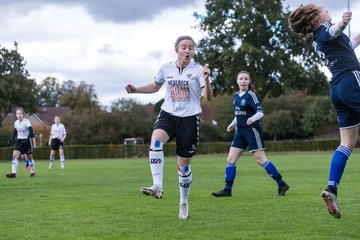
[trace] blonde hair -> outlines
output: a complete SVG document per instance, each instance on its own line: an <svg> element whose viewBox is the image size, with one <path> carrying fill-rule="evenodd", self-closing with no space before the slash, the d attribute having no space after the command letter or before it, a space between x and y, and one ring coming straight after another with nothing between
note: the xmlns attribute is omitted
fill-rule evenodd
<svg viewBox="0 0 360 240"><path fill-rule="evenodd" d="M176 41L175 44L175 48L178 48L180 44L183 40L188 40L193 42L195 47L196 45L196 44L192 37L188 36L179 36Z"/></svg>
<svg viewBox="0 0 360 240"><path fill-rule="evenodd" d="M312 37L313 36L313 32L318 28L319 22L319 17L320 13L322 10L322 8L314 4L309 4L307 5L298 7L298 8L291 12L291 13L288 20L290 27L294 32L299 34L300 36L308 39Z"/></svg>

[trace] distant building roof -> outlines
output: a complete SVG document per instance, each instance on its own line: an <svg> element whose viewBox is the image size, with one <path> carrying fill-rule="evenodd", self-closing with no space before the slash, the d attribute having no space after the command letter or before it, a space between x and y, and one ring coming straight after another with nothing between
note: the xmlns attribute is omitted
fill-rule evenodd
<svg viewBox="0 0 360 240"><path fill-rule="evenodd" d="M39 107L36 113L26 115L26 118L28 118L33 126L36 127L50 127L54 122L54 117L57 116L61 117L70 111L69 107ZM16 119L15 110L11 112L10 112L5 119L4 118L3 124L13 124Z"/></svg>

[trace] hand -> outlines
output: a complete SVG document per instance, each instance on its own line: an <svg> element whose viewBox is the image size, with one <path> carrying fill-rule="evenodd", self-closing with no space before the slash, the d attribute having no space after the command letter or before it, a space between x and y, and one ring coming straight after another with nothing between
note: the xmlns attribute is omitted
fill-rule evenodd
<svg viewBox="0 0 360 240"><path fill-rule="evenodd" d="M129 93L136 93L137 88L131 84L128 84L125 88L128 94Z"/></svg>
<svg viewBox="0 0 360 240"><path fill-rule="evenodd" d="M208 80L209 77L211 72L210 67L209 69L208 64L205 64L204 68L203 66L203 73L204 79Z"/></svg>
<svg viewBox="0 0 360 240"><path fill-rule="evenodd" d="M350 21L352 18L352 12L350 11L346 12L345 11L342 15L342 20L345 25L347 25Z"/></svg>
<svg viewBox="0 0 360 240"><path fill-rule="evenodd" d="M234 130L234 127L230 125L227 127L227 132L230 132Z"/></svg>
<svg viewBox="0 0 360 240"><path fill-rule="evenodd" d="M254 121L250 118L248 118L246 122L247 125L251 125L253 122Z"/></svg>

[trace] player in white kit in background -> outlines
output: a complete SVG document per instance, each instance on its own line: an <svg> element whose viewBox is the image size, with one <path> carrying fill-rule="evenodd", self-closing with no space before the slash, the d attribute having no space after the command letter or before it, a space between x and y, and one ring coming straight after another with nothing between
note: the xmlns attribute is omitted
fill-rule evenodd
<svg viewBox="0 0 360 240"><path fill-rule="evenodd" d="M52 125L48 143L50 146L51 151L50 152L50 160L49 169L52 169L55 157L56 150L57 151L59 151L60 162L61 164L61 169L65 168L64 162L65 164L64 147L64 142L66 138L66 131L65 126L61 123L60 122L60 117L55 115L54 120L54 124Z"/></svg>

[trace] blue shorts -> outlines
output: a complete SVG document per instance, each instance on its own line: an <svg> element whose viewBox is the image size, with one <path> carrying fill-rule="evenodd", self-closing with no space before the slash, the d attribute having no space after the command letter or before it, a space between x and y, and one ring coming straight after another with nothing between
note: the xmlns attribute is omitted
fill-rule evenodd
<svg viewBox="0 0 360 240"><path fill-rule="evenodd" d="M330 96L336 112L339 126L340 129L352 128L360 125L360 71L353 71L343 77L338 81L331 85L330 92Z"/></svg>
<svg viewBox="0 0 360 240"><path fill-rule="evenodd" d="M243 150L245 150L248 146L249 148L249 152L254 152L258 150L264 150L265 148L264 142L263 139L263 132L261 128L262 127L238 127L232 142L231 143L231 147L239 148Z"/></svg>
<svg viewBox="0 0 360 240"><path fill-rule="evenodd" d="M176 152L177 156L187 158L191 158L195 153L198 143L199 138L200 116L196 115L185 117L180 117L174 116L162 110L161 110L155 123L155 129L161 129L165 131L168 135L170 139L176 138Z"/></svg>

